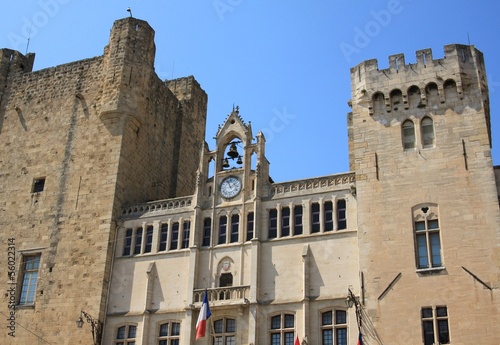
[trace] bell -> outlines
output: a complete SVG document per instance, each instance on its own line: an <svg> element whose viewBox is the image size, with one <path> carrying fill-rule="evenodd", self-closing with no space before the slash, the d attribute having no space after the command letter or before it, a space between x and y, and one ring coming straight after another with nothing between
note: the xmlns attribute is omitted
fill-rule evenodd
<svg viewBox="0 0 500 345"><path fill-rule="evenodd" d="M236 145L235 143L232 143L230 148L227 154L231 159L234 159L239 156L239 154L237 150Z"/></svg>
<svg viewBox="0 0 500 345"><path fill-rule="evenodd" d="M224 161L223 162L222 167L225 168L229 168L230 165L229 164L227 158L226 158L222 160Z"/></svg>
<svg viewBox="0 0 500 345"><path fill-rule="evenodd" d="M242 162L242 158L239 154L238 159L236 163L240 165L244 162Z"/></svg>

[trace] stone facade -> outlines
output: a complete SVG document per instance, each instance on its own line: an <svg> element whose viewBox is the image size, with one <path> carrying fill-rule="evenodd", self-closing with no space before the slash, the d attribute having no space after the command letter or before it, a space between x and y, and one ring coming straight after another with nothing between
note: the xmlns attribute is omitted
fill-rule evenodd
<svg viewBox="0 0 500 345"><path fill-rule="evenodd" d="M359 329L366 344L498 344L496 330L499 320L500 243L498 193L499 170L492 167L488 91L482 54L472 46L446 45L444 59L433 59L431 50L418 51L416 64L406 64L403 54L391 56L389 69L379 70L376 60L366 61L351 69L352 111L348 117L350 172L289 182L274 182L270 177L263 133L253 136L251 127L234 108L218 129L214 150L205 141L207 96L193 76L162 82L154 72L154 32L146 22L131 17L116 21L102 56L32 72L34 55L0 49L0 144L3 167L0 173L0 243L15 250L15 261L3 254L0 264L10 272L0 276L0 285L14 288L14 294L5 294L0 312L4 321L15 308L15 338L9 335L10 320L1 322L0 344L93 344L88 322L80 330L74 325L82 310L97 321L96 343L109 344L271 344L291 344L298 335L303 344L321 344L331 336L333 344L357 344ZM206 337L195 341L195 327L204 293L208 294L212 312ZM344 301L350 293L355 306L348 309ZM29 287L26 276L36 283Z"/></svg>
<svg viewBox="0 0 500 345"><path fill-rule="evenodd" d="M210 296L211 318L214 325L221 320L234 320L237 332L216 333L210 328L208 338L214 337L228 344L267 344L270 334L269 319L282 313L293 316L293 325L285 332L308 340L310 344L320 343L319 323L321 314L336 311L347 313L345 300L349 286L358 291L358 262L356 213L356 199L352 194L355 179L353 173L342 174L285 183L272 183L269 177L268 162L264 155L265 137L259 132L254 143L250 124L244 123L237 110L233 110L217 133L216 140L217 146L212 152L205 146L198 172L197 190L194 195L128 207L123 210L123 223L118 232L104 342L110 345L116 338L118 329L130 326L137 330L136 339L143 344L158 344L161 325L176 323L180 324L180 344L195 344L195 327L205 288ZM221 186L227 177L239 179L241 190L235 197L222 196ZM222 162L235 141L242 163L225 168ZM347 336L347 322L355 325L355 314L350 312L348 320L338 325ZM352 326L347 337L357 338L357 329Z"/></svg>
<svg viewBox="0 0 500 345"><path fill-rule="evenodd" d="M498 344L499 336L496 330L499 320L499 216L498 195L491 157L490 117L486 76L482 53L472 46L447 45L443 59L434 59L430 50L417 51L417 63L407 65L402 54L389 57L390 67L380 71L375 60L366 61L351 69L352 109L349 119L349 145L351 170L356 172L358 211L360 270L363 277L362 299L380 338L387 343L422 344L421 308L447 307L451 344ZM428 250L437 252L427 265L417 249L418 226L433 222L439 229L427 232ZM429 237L436 233L435 241Z"/></svg>
<svg viewBox="0 0 500 345"><path fill-rule="evenodd" d="M41 257L34 303L16 307L16 340L21 344L90 344L84 332L75 328L75 321L83 310L102 322L105 315L116 226L123 205L194 193L194 175L177 173L196 170L198 163L182 160L184 156L198 155L204 139L207 96L192 76L164 83L154 73L154 32L146 22L131 18L114 23L109 43L102 56L32 72L33 55L25 56L6 49L0 50L1 96L0 111L2 171L0 181L1 228L0 243L6 243L10 237L15 239L17 275L15 279L18 300L21 293L22 266L25 259L33 255ZM13 343L6 332L0 332L0 344ZM7 278L4 273L0 278L0 285L7 287ZM0 265L7 268L7 256L1 255ZM2 305L2 313L8 314L6 296Z"/></svg>

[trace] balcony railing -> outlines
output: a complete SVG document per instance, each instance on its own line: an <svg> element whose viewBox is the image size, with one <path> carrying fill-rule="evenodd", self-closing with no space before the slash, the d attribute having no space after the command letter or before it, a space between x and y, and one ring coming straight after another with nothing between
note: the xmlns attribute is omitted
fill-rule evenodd
<svg viewBox="0 0 500 345"><path fill-rule="evenodd" d="M250 290L250 286L233 286L231 287L225 287L213 288L207 289L209 303L213 305L214 303L219 304L218 302L228 301L231 302L242 301L240 302L245 303L245 298L247 301L249 296ZM204 297L205 289L194 289L193 303L202 303Z"/></svg>

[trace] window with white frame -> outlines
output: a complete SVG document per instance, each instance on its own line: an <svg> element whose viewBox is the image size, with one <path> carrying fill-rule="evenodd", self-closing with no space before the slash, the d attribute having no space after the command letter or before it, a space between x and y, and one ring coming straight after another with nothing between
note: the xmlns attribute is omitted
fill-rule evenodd
<svg viewBox="0 0 500 345"><path fill-rule="evenodd" d="M278 315L272 316L270 322L270 345L294 345L295 325L295 316L292 314L283 313Z"/></svg>
<svg viewBox="0 0 500 345"><path fill-rule="evenodd" d="M421 310L422 330L423 338L424 345L445 344L450 344L448 317L447 306L438 306L436 307L423 307Z"/></svg>
<svg viewBox="0 0 500 345"><path fill-rule="evenodd" d="M21 291L19 299L19 305L30 305L34 304L36 294L36 290L38 279L40 263L40 253L35 255L29 255L23 256L22 269L22 276Z"/></svg>
<svg viewBox="0 0 500 345"><path fill-rule="evenodd" d="M135 345L136 343L136 337L137 325L128 324L124 325L117 328L114 345Z"/></svg>
<svg viewBox="0 0 500 345"><path fill-rule="evenodd" d="M333 309L335 310L329 310L321 313L321 323L322 345L347 345L347 312L344 310Z"/></svg>
<svg viewBox="0 0 500 345"><path fill-rule="evenodd" d="M213 342L214 345L236 345L236 320L231 318L223 318L221 319L215 320L213 325L214 329L214 333Z"/></svg>
<svg viewBox="0 0 500 345"><path fill-rule="evenodd" d="M180 345L180 322L166 322L159 325L159 329L157 341L158 345Z"/></svg>
<svg viewBox="0 0 500 345"><path fill-rule="evenodd" d="M433 204L428 204L414 208L413 215L413 220L415 244L416 261L418 269L429 269L442 267L441 245L439 219L438 218L437 206Z"/></svg>

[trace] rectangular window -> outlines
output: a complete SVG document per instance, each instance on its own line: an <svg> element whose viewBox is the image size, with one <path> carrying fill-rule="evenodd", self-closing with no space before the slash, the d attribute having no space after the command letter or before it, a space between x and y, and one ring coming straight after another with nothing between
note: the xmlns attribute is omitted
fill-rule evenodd
<svg viewBox="0 0 500 345"><path fill-rule="evenodd" d="M440 306L435 308L429 307L425 307L421 309L422 327L424 345L443 344L449 344L450 342L448 320L447 307L443 306Z"/></svg>
<svg viewBox="0 0 500 345"><path fill-rule="evenodd" d="M437 219L429 220L428 219L421 221L414 221L417 261L417 267L421 269L437 267L442 267L440 238L439 229L439 223Z"/></svg>
<svg viewBox="0 0 500 345"><path fill-rule="evenodd" d="M227 231L227 217L225 216L221 216L219 220L219 233L218 244L224 244L226 243Z"/></svg>
<svg viewBox="0 0 500 345"><path fill-rule="evenodd" d="M160 231L160 238L159 251L165 251L167 247L168 231L168 224L161 224Z"/></svg>
<svg viewBox="0 0 500 345"><path fill-rule="evenodd" d="M142 241L143 230L142 227L136 229L135 240L134 251L133 253L134 255L139 254L141 253Z"/></svg>
<svg viewBox="0 0 500 345"><path fill-rule="evenodd" d="M324 203L324 224L325 228L324 231L332 231L333 229L333 205L332 201L328 201Z"/></svg>
<svg viewBox="0 0 500 345"><path fill-rule="evenodd" d="M346 207L346 201L343 199L337 201L337 230L340 230L347 229Z"/></svg>
<svg viewBox="0 0 500 345"><path fill-rule="evenodd" d="M42 178L35 178L33 181L32 189L32 193L38 193L43 191L44 189L45 181L45 177L40 177Z"/></svg>
<svg viewBox="0 0 500 345"><path fill-rule="evenodd" d="M347 314L345 310L335 310L322 313L322 321L321 325L322 335L322 345L347 345ZM333 318L335 315L335 319Z"/></svg>
<svg viewBox="0 0 500 345"><path fill-rule="evenodd" d="M281 211L281 236L289 236L290 234L290 208L288 207L284 207Z"/></svg>
<svg viewBox="0 0 500 345"><path fill-rule="evenodd" d="M187 248L189 247L190 229L190 221L185 221L183 224L182 242L181 247L182 248Z"/></svg>
<svg viewBox="0 0 500 345"><path fill-rule="evenodd" d="M271 332L270 336L271 340L271 344L282 345L294 345L294 336L295 332L294 327L294 315L290 314L281 314L271 318Z"/></svg>
<svg viewBox="0 0 500 345"><path fill-rule="evenodd" d="M168 249L173 250L174 250L178 249L179 233L179 224L178 222L174 222L172 226L171 239L170 248Z"/></svg>
<svg viewBox="0 0 500 345"><path fill-rule="evenodd" d="M252 239L254 235L254 214L253 212L249 212L247 216L247 233L246 240L248 241Z"/></svg>
<svg viewBox="0 0 500 345"><path fill-rule="evenodd" d="M126 229L124 245L123 254L123 256L129 256L131 252L132 239L133 231L132 229Z"/></svg>
<svg viewBox="0 0 500 345"><path fill-rule="evenodd" d="M40 255L32 255L23 257L22 272L22 281L21 292L19 301L19 305L30 305L34 303L38 278L39 267L40 263Z"/></svg>
<svg viewBox="0 0 500 345"><path fill-rule="evenodd" d="M204 222L203 239L202 246L206 247L209 246L210 246L211 238L211 218L206 218L205 217Z"/></svg>
<svg viewBox="0 0 500 345"><path fill-rule="evenodd" d="M313 203L311 206L311 233L315 233L320 232L320 207L319 203Z"/></svg>
<svg viewBox="0 0 500 345"><path fill-rule="evenodd" d="M294 208L294 231L293 235L301 235L303 232L303 224L302 220L303 216L303 209L302 205L296 205Z"/></svg>
<svg viewBox="0 0 500 345"><path fill-rule="evenodd" d="M160 325L158 340L158 345L178 345L180 340L179 336L180 334L180 323L176 322L171 322L173 323L165 323Z"/></svg>
<svg viewBox="0 0 500 345"><path fill-rule="evenodd" d="M231 216L231 230L230 241L231 243L235 243L238 242L239 230L239 215L236 214Z"/></svg>
<svg viewBox="0 0 500 345"><path fill-rule="evenodd" d="M146 230L146 237L145 242L144 253L150 253L152 249L153 233L153 226L148 226Z"/></svg>
<svg viewBox="0 0 500 345"><path fill-rule="evenodd" d="M277 236L277 210L275 209L270 209L269 212L269 228L268 237L269 239L276 238Z"/></svg>

